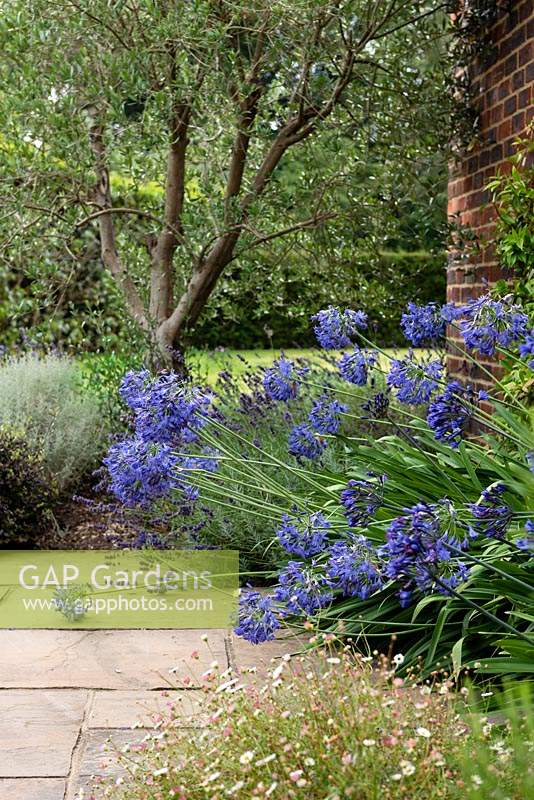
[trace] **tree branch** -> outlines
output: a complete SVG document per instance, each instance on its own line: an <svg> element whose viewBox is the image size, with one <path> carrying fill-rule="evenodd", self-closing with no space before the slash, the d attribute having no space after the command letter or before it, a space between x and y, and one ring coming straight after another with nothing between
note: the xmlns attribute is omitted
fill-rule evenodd
<svg viewBox="0 0 534 800"><path fill-rule="evenodd" d="M109 177L109 171L107 165L103 128L96 118L96 109L92 107L85 110L89 125L89 139L95 162L95 170L97 178L97 184L95 188L95 202L100 207L99 224L102 260L113 276L122 291L128 309L135 321L145 329L149 328L148 321L142 301L133 281L126 271L117 251L114 227L112 217L112 202Z"/></svg>

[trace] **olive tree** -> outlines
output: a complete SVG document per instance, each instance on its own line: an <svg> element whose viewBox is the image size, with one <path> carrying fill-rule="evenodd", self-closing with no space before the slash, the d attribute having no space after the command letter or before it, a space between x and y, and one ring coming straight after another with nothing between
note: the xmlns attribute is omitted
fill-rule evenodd
<svg viewBox="0 0 534 800"><path fill-rule="evenodd" d="M61 0L5 0L0 30L2 49L0 107L5 122L0 140L0 172L5 200L2 229L2 257L52 271L58 258L68 258L75 281L77 265L97 241L102 260L122 292L126 308L168 362L197 320L223 272L234 261L272 242L334 223L342 215L354 216L358 210L351 201L352 162L365 160L371 136L386 128L400 139L429 116L434 120L445 110L421 107L427 83L416 62L427 59L445 27L444 3L412 0Z"/></svg>

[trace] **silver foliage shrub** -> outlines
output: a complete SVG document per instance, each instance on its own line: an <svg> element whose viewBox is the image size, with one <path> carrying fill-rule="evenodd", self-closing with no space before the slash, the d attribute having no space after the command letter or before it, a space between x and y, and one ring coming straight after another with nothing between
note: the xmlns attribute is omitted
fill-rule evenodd
<svg viewBox="0 0 534 800"><path fill-rule="evenodd" d="M81 476L97 462L105 442L106 434L96 397L80 390L78 367L75 362L66 357L52 354L43 355L29 354L9 358L0 364L0 424L22 434L32 449L41 456L44 464L61 491L72 487Z"/></svg>

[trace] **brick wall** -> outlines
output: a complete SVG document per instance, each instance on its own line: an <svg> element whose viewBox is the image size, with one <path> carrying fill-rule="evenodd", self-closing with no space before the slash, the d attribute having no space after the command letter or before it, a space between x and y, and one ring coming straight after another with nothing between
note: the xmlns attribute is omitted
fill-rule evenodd
<svg viewBox="0 0 534 800"><path fill-rule="evenodd" d="M451 164L448 189L448 213L455 222L472 230L480 243L480 251L475 255L465 256L462 251L450 250L447 271L447 297L449 301L462 302L486 292L487 284L508 276L500 269L491 246L485 243L491 238L495 211L489 202L490 198L484 187L497 172L510 169L506 159L514 152L513 143L518 136L525 135L527 127L534 117L534 0L504 3L502 15L489 31L488 45L483 54L470 68L470 83L476 109L480 116L480 142L475 149ZM481 370L476 370L456 349L457 335L449 329L449 368L452 373L480 384L488 383L488 376ZM498 364L488 359L486 365L497 378L501 369Z"/></svg>

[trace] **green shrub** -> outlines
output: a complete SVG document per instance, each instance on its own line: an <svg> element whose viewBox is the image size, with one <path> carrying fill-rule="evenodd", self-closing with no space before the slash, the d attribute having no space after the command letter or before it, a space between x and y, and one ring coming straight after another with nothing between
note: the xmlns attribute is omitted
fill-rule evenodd
<svg viewBox="0 0 534 800"><path fill-rule="evenodd" d="M534 740L533 722L516 715L499 726L467 716L465 703L450 693L450 684L443 675L441 684L420 686L397 679L385 658L374 671L365 659L354 659L350 653L325 648L311 662L300 657L281 660L264 685L244 685L227 672L219 677L215 668L206 676L205 699L195 717L184 720L189 701L171 704L172 712L158 723L157 735L137 753L134 746L118 757L128 771L122 786L106 787L110 800L157 800L164 798L179 800L209 800L267 798L274 800L436 800L443 798L450 800L523 800L533 794L534 780L531 757ZM196 736L184 735L183 726L198 726L199 716L208 720L207 726Z"/></svg>
<svg viewBox="0 0 534 800"><path fill-rule="evenodd" d="M35 538L49 528L53 519L52 511L56 498L55 490L41 460L28 445L24 438L4 428L0 428L0 547L31 544Z"/></svg>
<svg viewBox="0 0 534 800"><path fill-rule="evenodd" d="M96 464L105 442L105 432L97 398L88 392L82 394L79 384L79 372L75 363L66 357L55 355L37 355L29 353L18 357L12 357L0 364L0 424L20 430L33 452L42 456L43 465L62 491L74 486L84 474Z"/></svg>

